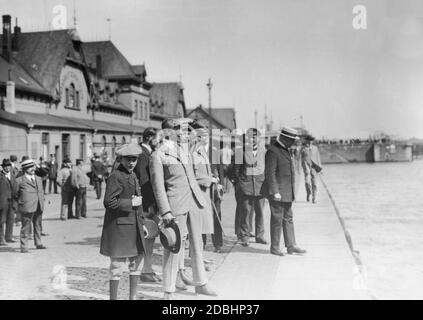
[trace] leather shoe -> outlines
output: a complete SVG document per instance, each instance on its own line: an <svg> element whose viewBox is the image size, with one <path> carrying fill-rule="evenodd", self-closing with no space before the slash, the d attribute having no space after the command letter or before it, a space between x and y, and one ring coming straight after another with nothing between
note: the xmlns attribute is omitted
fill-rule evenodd
<svg viewBox="0 0 423 320"><path fill-rule="evenodd" d="M306 252L307 251L296 246L293 246L288 248L287 249L288 254L292 255L293 254L305 254Z"/></svg>
<svg viewBox="0 0 423 320"><path fill-rule="evenodd" d="M140 275L140 280L143 282L150 282L152 283L159 282L162 280L154 273L145 273Z"/></svg>
<svg viewBox="0 0 423 320"><path fill-rule="evenodd" d="M49 235L45 233L41 233L41 236L47 236Z"/></svg>
<svg viewBox="0 0 423 320"><path fill-rule="evenodd" d="M240 244L245 247L249 247L249 243L246 241L244 241Z"/></svg>
<svg viewBox="0 0 423 320"><path fill-rule="evenodd" d="M274 255L281 256L285 256L285 254L280 250L271 250L270 253Z"/></svg>
<svg viewBox="0 0 423 320"><path fill-rule="evenodd" d="M7 243L16 243L17 241L12 239L10 240L6 240Z"/></svg>
<svg viewBox="0 0 423 320"><path fill-rule="evenodd" d="M255 235L254 234L250 232L249 235L249 237L255 237Z"/></svg>
<svg viewBox="0 0 423 320"><path fill-rule="evenodd" d="M0 242L0 246L5 246L8 245L4 242Z"/></svg>
<svg viewBox="0 0 423 320"><path fill-rule="evenodd" d="M265 245L269 243L265 240L260 238L258 239L256 239L256 243L262 244L266 244Z"/></svg>
<svg viewBox="0 0 423 320"><path fill-rule="evenodd" d="M213 296L217 296L218 294L212 289L207 285L209 284L206 284L202 286L196 286L195 289L196 294L201 295Z"/></svg>
<svg viewBox="0 0 423 320"><path fill-rule="evenodd" d="M27 249L21 249L21 253L29 253L29 250Z"/></svg>
<svg viewBox="0 0 423 320"><path fill-rule="evenodd" d="M35 249L39 249L39 250L43 249L47 249L47 247L43 245L39 245L35 247L37 248Z"/></svg>

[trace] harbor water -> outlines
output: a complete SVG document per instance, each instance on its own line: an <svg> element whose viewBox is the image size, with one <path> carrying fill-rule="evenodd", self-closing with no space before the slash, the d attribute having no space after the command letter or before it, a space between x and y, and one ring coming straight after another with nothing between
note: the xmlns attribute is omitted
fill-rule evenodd
<svg viewBox="0 0 423 320"><path fill-rule="evenodd" d="M423 160L417 160L413 162L395 163L386 163L340 164L326 165L322 176L345 222L346 227L351 235L355 250L359 251L361 259L364 265L364 273L367 287L372 296L379 299L423 299ZM320 192L325 192L322 186Z"/></svg>

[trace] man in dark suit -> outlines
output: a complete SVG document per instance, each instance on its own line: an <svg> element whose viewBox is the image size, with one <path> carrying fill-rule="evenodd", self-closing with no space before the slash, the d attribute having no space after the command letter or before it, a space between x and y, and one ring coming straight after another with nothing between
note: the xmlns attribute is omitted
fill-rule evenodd
<svg viewBox="0 0 423 320"><path fill-rule="evenodd" d="M96 191L97 199L101 199L102 189L102 182L106 173L107 172L106 167L102 161L101 161L99 156L96 156L94 163L92 165L92 177L94 185L94 187Z"/></svg>
<svg viewBox="0 0 423 320"><path fill-rule="evenodd" d="M0 246L6 245L6 242L11 243L16 242L13 239L14 214L13 205L14 205L12 193L13 193L13 186L15 182L15 179L11 171L12 164L9 159L4 159L2 163L2 171L0 171ZM4 230L4 225L6 227Z"/></svg>
<svg viewBox="0 0 423 320"><path fill-rule="evenodd" d="M124 263L129 259L129 296L130 300L136 300L137 296L137 286L140 275L140 265L142 261L145 246L144 239L144 231L141 211L142 201L139 184L136 176L133 171L136 165L138 157L142 150L138 145L132 144L130 145L123 145L118 151L121 156L121 162L118 168L112 172L107 181L105 195L103 203L106 209L101 239L100 253L105 256L110 257L110 300L117 300L119 281L122 275Z"/></svg>
<svg viewBox="0 0 423 320"><path fill-rule="evenodd" d="M47 164L49 172L48 171L49 187L49 194L50 194L52 190L52 185L54 188L54 193L57 194L58 194L57 189L57 180L58 168L58 164L55 158L55 156L54 154L50 154L50 159L48 163Z"/></svg>
<svg viewBox="0 0 423 320"><path fill-rule="evenodd" d="M268 197L271 211L271 246L270 250L272 254L283 256L284 254L280 249L280 243L281 231L283 230L285 244L288 254L303 254L307 252L296 245L293 221L292 203L295 199L295 173L293 161L289 149L298 138L298 132L294 129L286 127L282 129L278 139L271 145L266 153L265 164L265 182L264 187L265 193Z"/></svg>
<svg viewBox="0 0 423 320"><path fill-rule="evenodd" d="M47 249L41 242L42 224L42 215L44 208L44 195L42 183L42 179L35 175L36 164L33 160L29 159L22 162L21 167L22 167L23 175L16 179L13 192L18 204L18 210L22 217L21 240L21 253L28 253L27 241L28 243L29 232L31 223L33 223L35 245L37 249Z"/></svg>
<svg viewBox="0 0 423 320"><path fill-rule="evenodd" d="M146 218L153 218L157 217L157 208L153 190L150 180L150 175L149 164L151 157L152 149L150 143L155 136L157 130L154 128L146 128L143 134L143 141L140 146L143 152L139 156L134 172L138 178L141 189L141 194L143 198L143 216ZM152 268L153 260L153 249L155 241L155 238L151 239L145 239L145 250L144 263L140 279L144 282L157 282L162 280L154 271Z"/></svg>
<svg viewBox="0 0 423 320"><path fill-rule="evenodd" d="M255 231L256 243L267 244L267 242L264 238L264 226L263 215L264 197L262 193L262 186L265 179L265 149L264 145L260 139L260 133L257 129L253 128L246 131L244 148L237 150L243 154L239 155L235 155L236 162L242 162L234 164L234 177L235 187L238 193L237 198L237 210L240 225L239 228L238 238L243 246L248 246L249 239L251 231L249 226L248 219L251 210L254 210L256 215L255 224Z"/></svg>

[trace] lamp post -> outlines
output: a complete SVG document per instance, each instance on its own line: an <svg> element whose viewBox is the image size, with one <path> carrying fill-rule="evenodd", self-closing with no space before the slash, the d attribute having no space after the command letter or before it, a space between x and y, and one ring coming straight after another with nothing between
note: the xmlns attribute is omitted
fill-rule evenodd
<svg viewBox="0 0 423 320"><path fill-rule="evenodd" d="M211 90L213 86L213 83L212 83L210 78L209 77L207 85L209 93L209 135L209 160L211 165L212 163L212 119L211 121L212 113L212 105L211 94Z"/></svg>

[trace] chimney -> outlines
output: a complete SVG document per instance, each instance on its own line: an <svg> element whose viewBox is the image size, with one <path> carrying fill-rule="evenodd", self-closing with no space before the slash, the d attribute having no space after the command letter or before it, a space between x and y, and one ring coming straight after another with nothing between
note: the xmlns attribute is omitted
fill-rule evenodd
<svg viewBox="0 0 423 320"><path fill-rule="evenodd" d="M6 96L5 111L11 113L15 114L16 113L15 98L15 84L12 80L11 82L11 70L9 70L9 80L7 81Z"/></svg>
<svg viewBox="0 0 423 320"><path fill-rule="evenodd" d="M21 29L18 25L18 20L16 17L16 23L14 29L14 33L12 41L12 52L18 52L19 50L19 39L21 31Z"/></svg>
<svg viewBox="0 0 423 320"><path fill-rule="evenodd" d="M6 61L10 62L11 56L11 16L9 15L4 15L2 16L3 28L3 35L2 50L2 54Z"/></svg>
<svg viewBox="0 0 423 320"><path fill-rule="evenodd" d="M97 78L101 78L102 76L102 57L99 53L97 56L96 54L96 72Z"/></svg>

